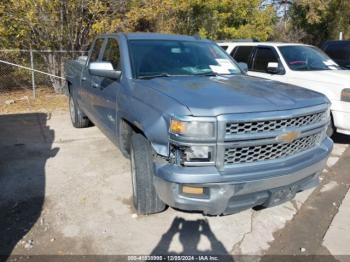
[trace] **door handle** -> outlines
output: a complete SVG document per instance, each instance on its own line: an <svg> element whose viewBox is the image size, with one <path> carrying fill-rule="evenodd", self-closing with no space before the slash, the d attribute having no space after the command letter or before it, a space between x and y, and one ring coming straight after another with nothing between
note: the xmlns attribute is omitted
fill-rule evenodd
<svg viewBox="0 0 350 262"><path fill-rule="evenodd" d="M98 88L100 85L96 83L95 83L93 84L92 85L93 88Z"/></svg>
<svg viewBox="0 0 350 262"><path fill-rule="evenodd" d="M82 81L86 81L88 79L86 77L82 77L81 79Z"/></svg>

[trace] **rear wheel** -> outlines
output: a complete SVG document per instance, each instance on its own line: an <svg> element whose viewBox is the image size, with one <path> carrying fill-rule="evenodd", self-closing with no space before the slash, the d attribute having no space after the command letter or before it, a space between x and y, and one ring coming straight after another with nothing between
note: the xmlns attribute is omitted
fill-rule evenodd
<svg viewBox="0 0 350 262"><path fill-rule="evenodd" d="M74 127L78 128L82 128L87 127L90 125L90 121L89 120L83 113L80 109L72 95L70 95L69 98L69 108L71 120Z"/></svg>
<svg viewBox="0 0 350 262"><path fill-rule="evenodd" d="M138 213L144 215L161 212L166 208L166 205L162 202L158 196L154 187L153 180L154 176L153 155L153 150L148 140L142 135L137 133L133 133L131 140L130 154L131 170L132 177L133 199L134 206Z"/></svg>

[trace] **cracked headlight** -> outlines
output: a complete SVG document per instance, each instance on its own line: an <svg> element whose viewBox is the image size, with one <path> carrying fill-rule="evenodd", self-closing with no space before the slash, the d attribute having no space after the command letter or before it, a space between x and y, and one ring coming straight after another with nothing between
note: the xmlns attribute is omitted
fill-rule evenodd
<svg viewBox="0 0 350 262"><path fill-rule="evenodd" d="M192 146L185 149L184 152L183 158L184 162L209 162L213 161L213 148L209 146Z"/></svg>
<svg viewBox="0 0 350 262"><path fill-rule="evenodd" d="M215 163L214 157L215 151L215 150L214 146L205 146L201 145L191 146L174 146L173 144L173 148L177 159L177 163L181 165L188 166L203 166L214 165Z"/></svg>

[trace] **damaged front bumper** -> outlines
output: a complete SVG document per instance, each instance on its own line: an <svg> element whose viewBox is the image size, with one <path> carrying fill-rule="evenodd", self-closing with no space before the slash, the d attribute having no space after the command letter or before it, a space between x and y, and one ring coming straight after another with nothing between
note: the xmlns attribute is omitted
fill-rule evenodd
<svg viewBox="0 0 350 262"><path fill-rule="evenodd" d="M168 205L180 209L192 211L199 211L210 215L231 214L255 206L273 206L292 199L297 192L304 190L317 185L319 176L326 164L326 161L333 147L333 143L328 137L317 148L285 160L273 162L262 166L248 166L245 168L231 168L230 170L220 171L214 166L202 167L186 167L169 164L156 165L156 175L154 178L154 185L159 197ZM183 186L199 187L204 189L202 195L190 195L182 191Z"/></svg>

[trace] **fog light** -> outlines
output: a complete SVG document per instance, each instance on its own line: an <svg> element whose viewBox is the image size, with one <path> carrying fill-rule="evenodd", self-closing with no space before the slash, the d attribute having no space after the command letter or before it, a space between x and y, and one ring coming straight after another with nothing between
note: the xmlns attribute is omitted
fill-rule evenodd
<svg viewBox="0 0 350 262"><path fill-rule="evenodd" d="M182 193L189 194L197 195L201 195L204 194L204 188L202 187L196 187L186 186L182 186Z"/></svg>

